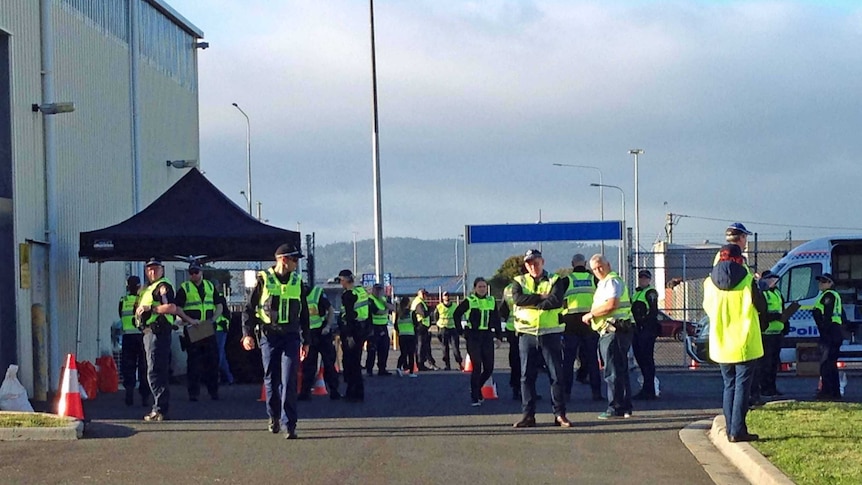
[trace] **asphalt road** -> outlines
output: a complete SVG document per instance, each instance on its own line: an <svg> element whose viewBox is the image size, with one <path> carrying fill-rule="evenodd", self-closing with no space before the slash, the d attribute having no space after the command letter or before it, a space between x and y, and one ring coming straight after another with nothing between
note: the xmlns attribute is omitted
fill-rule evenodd
<svg viewBox="0 0 862 485"><path fill-rule="evenodd" d="M184 386L172 386L171 422L147 423L141 421L145 408L124 406L121 392L84 402L89 423L83 439L76 442L0 442L0 483L180 483L274 483L288 480L300 483L578 483L601 484L630 483L695 484L713 483L679 439L678 431L691 422L718 414L721 394L721 376L711 371L660 373L662 396L657 402L637 403L633 419L600 422L596 417L606 404L589 400L589 387L577 384L567 415L576 425L571 429L554 428L546 377L540 377L539 427L532 429L515 429L510 426L520 417L520 403L512 400L506 383L508 370L503 368L504 352L497 350L497 361L501 368L495 375L501 397L475 409L469 405L469 374L441 371L422 373L418 379L374 376L366 379L366 402L353 404L321 397L300 404L299 440L291 441L267 432L264 405L257 401L261 387L254 385L223 386L221 401L188 402ZM782 376L779 384L791 398L810 398L817 380Z"/></svg>

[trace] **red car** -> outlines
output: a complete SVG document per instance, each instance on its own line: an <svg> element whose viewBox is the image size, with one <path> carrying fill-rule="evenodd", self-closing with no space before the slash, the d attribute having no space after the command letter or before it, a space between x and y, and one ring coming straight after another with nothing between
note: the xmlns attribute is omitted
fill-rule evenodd
<svg viewBox="0 0 862 485"><path fill-rule="evenodd" d="M685 322L672 318L663 311L658 311L658 320L660 327L660 332L659 337L671 337L679 341L684 341L686 334L692 336L696 336L696 324L693 322ZM685 324L686 331L684 334L682 330L684 322Z"/></svg>

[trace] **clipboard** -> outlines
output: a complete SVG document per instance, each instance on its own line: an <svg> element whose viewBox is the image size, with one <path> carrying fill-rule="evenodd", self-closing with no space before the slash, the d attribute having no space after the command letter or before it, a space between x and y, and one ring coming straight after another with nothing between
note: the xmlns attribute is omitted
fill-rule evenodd
<svg viewBox="0 0 862 485"><path fill-rule="evenodd" d="M801 306L797 301L793 301L785 308L781 315L781 321L785 323L788 322L789 319Z"/></svg>
<svg viewBox="0 0 862 485"><path fill-rule="evenodd" d="M193 343L215 335L215 329L214 324L203 322L201 324L192 326L185 326L185 332L190 342Z"/></svg>

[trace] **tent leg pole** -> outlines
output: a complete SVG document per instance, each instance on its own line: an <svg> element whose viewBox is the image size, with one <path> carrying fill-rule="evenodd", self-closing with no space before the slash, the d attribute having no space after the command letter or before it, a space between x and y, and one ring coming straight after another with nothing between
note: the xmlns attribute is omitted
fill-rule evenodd
<svg viewBox="0 0 862 485"><path fill-rule="evenodd" d="M81 340L81 330L82 308L83 278L83 259L79 259L78 278L78 289L77 308L76 331L75 355L77 360L79 353L79 348Z"/></svg>
<svg viewBox="0 0 862 485"><path fill-rule="evenodd" d="M97 299L96 306L96 352L94 359L101 356L100 330L101 326L100 324L101 320L100 316L101 314L101 293L102 295L101 286L102 264L100 261L97 265L97 282L96 289L97 287L96 295Z"/></svg>

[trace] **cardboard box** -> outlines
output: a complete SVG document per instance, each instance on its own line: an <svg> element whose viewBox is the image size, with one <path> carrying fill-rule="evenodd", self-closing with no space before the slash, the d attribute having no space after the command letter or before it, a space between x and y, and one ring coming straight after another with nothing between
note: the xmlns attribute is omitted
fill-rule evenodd
<svg viewBox="0 0 862 485"><path fill-rule="evenodd" d="M796 349L797 363L796 370L797 376L812 377L816 377L820 375L820 362L821 354L817 343L798 343Z"/></svg>

